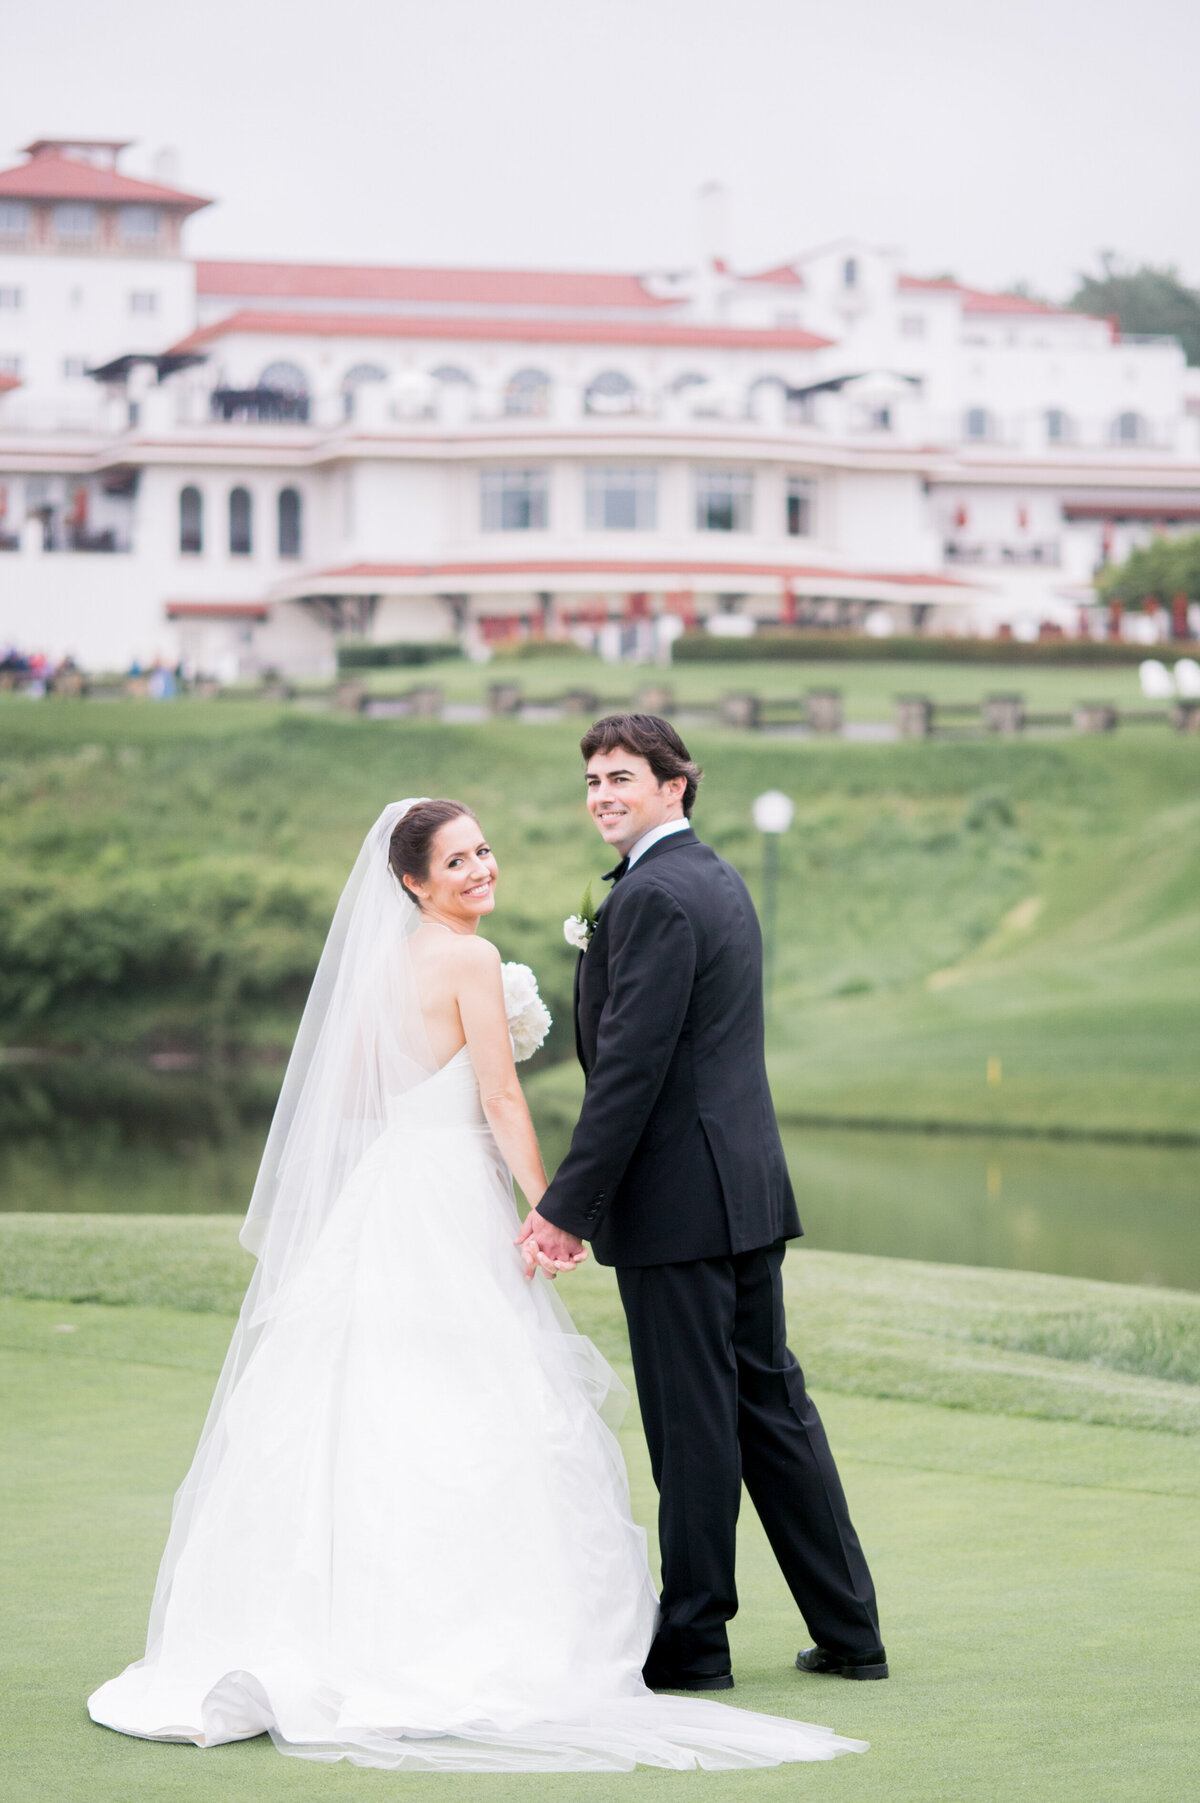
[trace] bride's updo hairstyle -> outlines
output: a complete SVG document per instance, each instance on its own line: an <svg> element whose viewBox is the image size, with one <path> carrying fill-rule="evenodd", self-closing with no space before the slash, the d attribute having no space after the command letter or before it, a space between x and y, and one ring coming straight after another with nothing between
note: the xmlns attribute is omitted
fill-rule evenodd
<svg viewBox="0 0 1200 1803"><path fill-rule="evenodd" d="M429 799L414 805L394 827L389 844L389 867L418 908L421 900L405 879L412 878L423 883L428 880L432 842L440 828L454 819L465 816L475 820L474 812L462 802L450 799Z"/></svg>

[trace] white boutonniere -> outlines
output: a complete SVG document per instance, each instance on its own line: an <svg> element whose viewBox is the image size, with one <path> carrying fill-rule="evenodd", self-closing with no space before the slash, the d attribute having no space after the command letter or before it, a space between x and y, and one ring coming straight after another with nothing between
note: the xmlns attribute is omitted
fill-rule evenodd
<svg viewBox="0 0 1200 1803"><path fill-rule="evenodd" d="M597 914L593 901L591 883L589 882L582 899L579 911L566 919L563 924L564 937L569 945L581 952L586 952L590 940L595 930Z"/></svg>

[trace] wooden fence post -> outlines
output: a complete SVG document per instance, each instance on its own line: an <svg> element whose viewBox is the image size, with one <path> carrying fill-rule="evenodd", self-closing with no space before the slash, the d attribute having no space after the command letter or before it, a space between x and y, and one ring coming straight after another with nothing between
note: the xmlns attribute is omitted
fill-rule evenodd
<svg viewBox="0 0 1200 1803"><path fill-rule="evenodd" d="M1024 697L1018 694L990 694L985 699L983 706L983 722L987 731L1007 735L1014 735L1024 730L1025 724Z"/></svg>
<svg viewBox="0 0 1200 1803"><path fill-rule="evenodd" d="M759 728L761 712L760 698L755 694L729 694L724 697L720 705L720 718L725 725L752 730Z"/></svg>
<svg viewBox="0 0 1200 1803"><path fill-rule="evenodd" d="M493 716L512 715L518 712L522 704L522 691L519 685L509 682L493 682L488 686L487 695L488 712Z"/></svg>
<svg viewBox="0 0 1200 1803"><path fill-rule="evenodd" d="M927 738L931 734L933 726L933 702L929 697L921 695L902 695L896 697L895 710L897 732L901 738Z"/></svg>
<svg viewBox="0 0 1200 1803"><path fill-rule="evenodd" d="M838 734L843 730L843 699L841 690L829 688L814 688L807 691L804 702L805 721L814 733Z"/></svg>
<svg viewBox="0 0 1200 1803"><path fill-rule="evenodd" d="M1116 729L1118 722L1117 708L1109 702L1088 701L1076 704L1073 714L1073 725L1076 732L1087 734L1096 734L1112 732Z"/></svg>

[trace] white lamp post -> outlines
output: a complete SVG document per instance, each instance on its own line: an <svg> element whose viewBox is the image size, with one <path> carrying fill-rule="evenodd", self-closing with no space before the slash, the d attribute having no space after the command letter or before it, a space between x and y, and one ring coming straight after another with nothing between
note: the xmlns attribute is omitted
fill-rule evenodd
<svg viewBox="0 0 1200 1803"><path fill-rule="evenodd" d="M757 797L752 804L752 817L755 826L763 836L763 930L764 952L764 1004L769 1008L774 977L776 912L779 856L779 837L788 830L794 817L794 805L787 795L777 790L768 790Z"/></svg>

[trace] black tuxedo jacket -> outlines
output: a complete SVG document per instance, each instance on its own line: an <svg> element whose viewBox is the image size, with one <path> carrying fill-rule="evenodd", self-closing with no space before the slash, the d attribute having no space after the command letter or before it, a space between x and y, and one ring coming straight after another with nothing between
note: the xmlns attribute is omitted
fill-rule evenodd
<svg viewBox="0 0 1200 1803"><path fill-rule="evenodd" d="M753 1250L801 1233L772 1105L764 1063L761 936L751 898L739 874L689 829L658 841L615 883L576 971L575 1015L577 1050L587 1078L586 1095L570 1149L538 1208L546 1219L590 1242L598 1262L624 1267L675 1263Z"/></svg>

